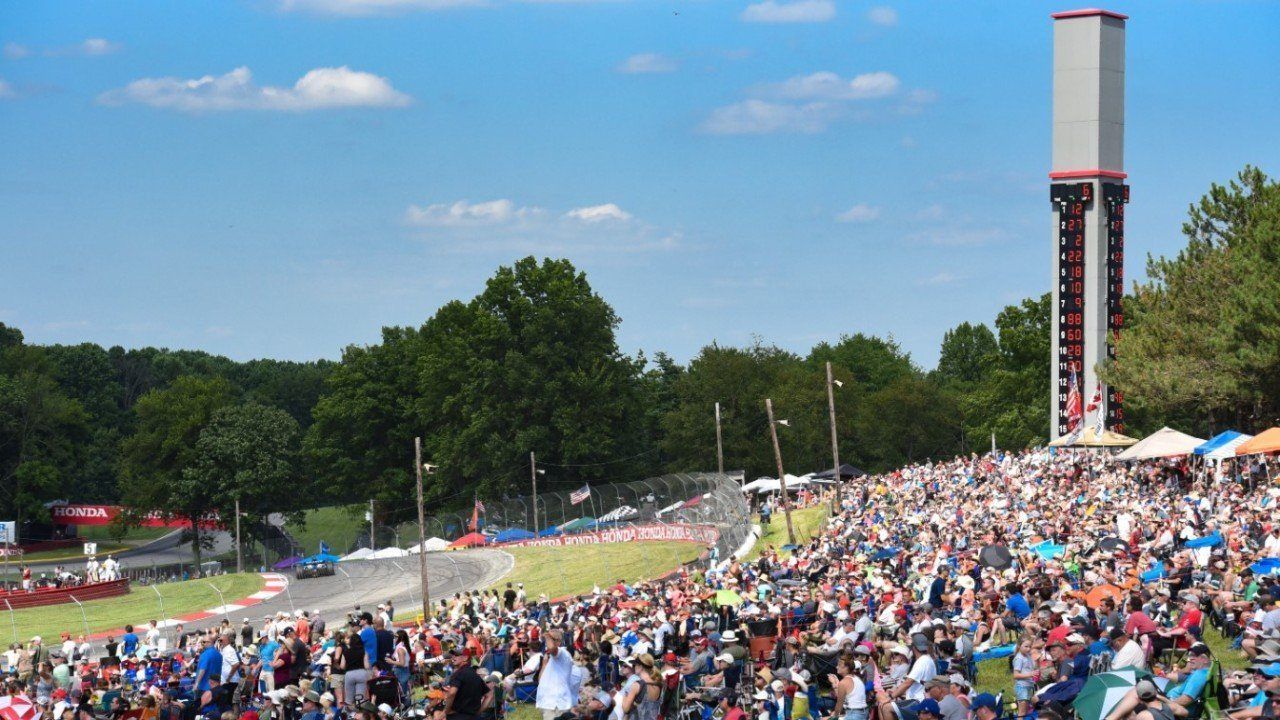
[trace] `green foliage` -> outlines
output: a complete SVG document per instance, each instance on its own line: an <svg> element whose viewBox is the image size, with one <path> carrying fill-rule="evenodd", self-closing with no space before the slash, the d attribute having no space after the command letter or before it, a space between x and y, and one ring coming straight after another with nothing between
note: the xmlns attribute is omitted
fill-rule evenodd
<svg viewBox="0 0 1280 720"><path fill-rule="evenodd" d="M1117 347L1121 363L1104 366L1103 378L1124 392L1129 424L1140 433L1166 424L1217 431L1226 427L1261 429L1276 423L1280 410L1280 185L1255 168L1246 166L1226 187L1215 184L1199 202L1191 207L1183 231L1188 243L1175 257L1148 258L1147 281L1136 285L1125 303L1126 325Z"/></svg>
<svg viewBox="0 0 1280 720"><path fill-rule="evenodd" d="M996 364L998 360L999 347L995 336L985 324L972 324L966 321L945 333L935 374L942 381L969 385L984 380Z"/></svg>

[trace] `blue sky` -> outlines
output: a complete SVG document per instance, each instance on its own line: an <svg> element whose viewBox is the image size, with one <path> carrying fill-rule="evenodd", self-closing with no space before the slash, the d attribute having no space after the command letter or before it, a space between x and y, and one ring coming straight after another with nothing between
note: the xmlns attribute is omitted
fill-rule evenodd
<svg viewBox="0 0 1280 720"><path fill-rule="evenodd" d="M199 348L237 358L336 358L345 344L374 342L383 324L419 324L448 299L473 297L496 267L528 254L569 257L617 309L624 350L666 351L684 361L710 341L741 345L756 335L797 352L852 331L895 335L924 367L933 366L943 331L965 320L990 322L1001 306L1049 289L1051 240L1048 188L1052 11L1074 8L1061 3L636 0L552 2L441 0L248 0L241 2L7 2L0 32L0 321L21 327L31 341ZM1132 16L1128 28L1127 162L1132 192L1127 237L1130 278L1140 275L1145 254L1176 251L1187 204L1249 162L1279 175L1280 2L1214 2L1112 4Z"/></svg>

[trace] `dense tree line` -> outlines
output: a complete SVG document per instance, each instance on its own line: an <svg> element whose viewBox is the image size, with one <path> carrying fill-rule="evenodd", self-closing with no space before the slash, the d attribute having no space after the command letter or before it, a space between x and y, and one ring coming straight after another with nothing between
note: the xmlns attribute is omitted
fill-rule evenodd
<svg viewBox="0 0 1280 720"><path fill-rule="evenodd" d="M776 474L763 401L772 397L777 417L789 420L779 439L788 473L826 468L831 462L826 397L826 363L834 370L841 459L872 471L954 453L1041 443L1047 431L1051 301L1048 294L1005 307L990 324L963 322L944 334L936 369L923 370L894 339L852 334L799 355L758 340L742 348L709 344L683 366L662 353L627 355L616 346L617 314L567 260L529 258L498 269L477 297L444 305L419 327L386 327L378 344L347 347L338 362L235 361L201 352L25 344L20 330L0 325L0 495L12 518L40 518L48 500L110 501L192 517L215 513L228 518L235 501L250 515L377 499L381 524L413 516L412 438L423 437L425 458L440 468L425 483L432 506L466 506L473 495L494 498L525 493L531 451L547 472L541 486L555 490L716 466L714 403L721 403L725 465L753 476ZM1250 430L1276 422L1280 406L1280 186L1251 167L1233 183L1212 189L1189 213L1186 248L1175 257L1149 259L1147 280L1127 298L1119 365L1103 368L1107 379L1126 394L1132 429L1141 434L1167 422L1200 433L1230 425Z"/></svg>

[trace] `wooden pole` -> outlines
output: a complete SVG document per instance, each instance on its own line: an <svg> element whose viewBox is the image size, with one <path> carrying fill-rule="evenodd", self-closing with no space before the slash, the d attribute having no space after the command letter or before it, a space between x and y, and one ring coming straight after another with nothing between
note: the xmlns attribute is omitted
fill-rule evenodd
<svg viewBox="0 0 1280 720"><path fill-rule="evenodd" d="M235 515L235 531L236 553L236 573L243 573L241 533L240 501L238 497L235 500L235 505L234 509ZM264 553L263 562L265 566L266 557Z"/></svg>
<svg viewBox="0 0 1280 720"><path fill-rule="evenodd" d="M422 609L424 621L430 617L429 594L429 583L426 563L425 540L425 524L423 494L423 467L421 455L421 437L415 437L414 446L414 453L417 493L418 535L419 539L419 568L420 572Z"/></svg>
<svg viewBox="0 0 1280 720"><path fill-rule="evenodd" d="M789 544L796 545L796 539L790 510L789 495L785 479L785 474L778 440L771 399L766 398L765 403L775 457L776 458L781 495L787 527Z"/></svg>
<svg viewBox="0 0 1280 720"><path fill-rule="evenodd" d="M724 474L724 463L722 439L720 403L716 401L715 406L715 423L716 435L717 461L718 473Z"/></svg>
<svg viewBox="0 0 1280 720"><path fill-rule="evenodd" d="M375 544L375 537L376 521L374 504L374 500L371 498L369 502L370 534L370 550L372 551L376 549Z"/></svg>
<svg viewBox="0 0 1280 720"><path fill-rule="evenodd" d="M537 475L535 454L532 450L530 453L530 464L532 492L533 510L533 532L537 535L539 531L538 518L537 495L537 484L536 479Z"/></svg>
<svg viewBox="0 0 1280 720"><path fill-rule="evenodd" d="M841 503L841 496L842 480L840 470L840 463L834 397L834 382L831 361L826 361L826 380L829 409L829 417L833 458L834 478L836 485L835 496L833 500L832 515L836 514Z"/></svg>

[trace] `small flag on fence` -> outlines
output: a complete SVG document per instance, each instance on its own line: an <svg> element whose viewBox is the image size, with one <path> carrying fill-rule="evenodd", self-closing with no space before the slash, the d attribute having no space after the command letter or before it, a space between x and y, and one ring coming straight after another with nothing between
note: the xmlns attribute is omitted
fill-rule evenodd
<svg viewBox="0 0 1280 720"><path fill-rule="evenodd" d="M574 491L570 494L570 498L571 504L576 505L588 499L590 495L590 490L589 486L584 484L584 485L581 489Z"/></svg>

